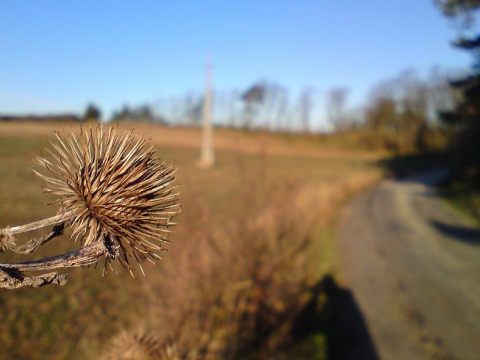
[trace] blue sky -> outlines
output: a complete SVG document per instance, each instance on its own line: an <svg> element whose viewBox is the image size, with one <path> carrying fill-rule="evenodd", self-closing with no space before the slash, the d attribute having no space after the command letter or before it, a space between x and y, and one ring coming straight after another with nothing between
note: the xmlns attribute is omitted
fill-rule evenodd
<svg viewBox="0 0 480 360"><path fill-rule="evenodd" d="M211 58L214 65L214 88L219 89L244 89L261 78L277 83L294 92L308 86L324 92L336 87L348 87L350 102L359 103L367 96L371 86L379 81L394 77L404 69L411 68L423 74L435 65L448 69L466 68L469 64L468 55L454 49L449 44L457 35L453 27L433 5L433 0L374 0L218 1L5 1L0 2L0 113L55 113L68 111L82 113L89 102L95 102L107 116L127 103L133 105L151 102L163 97L179 95L203 89L205 60Z"/></svg>

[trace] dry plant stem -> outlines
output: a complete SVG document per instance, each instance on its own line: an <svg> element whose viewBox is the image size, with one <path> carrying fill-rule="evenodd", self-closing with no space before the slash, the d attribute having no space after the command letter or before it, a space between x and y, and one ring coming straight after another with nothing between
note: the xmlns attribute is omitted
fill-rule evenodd
<svg viewBox="0 0 480 360"><path fill-rule="evenodd" d="M36 260L17 263L0 263L0 269L7 270L12 269L20 272L39 271L43 271L64 268L79 267L91 265L97 262L101 257L105 255L106 250L102 243L93 243L77 250L53 257Z"/></svg>
<svg viewBox="0 0 480 360"><path fill-rule="evenodd" d="M33 261L5 264L0 263L0 288L15 289L26 286L37 287L53 284L63 286L67 281L67 274L59 274L55 272L32 276L25 276L22 272L45 271L56 269L86 266L96 263L101 257L105 255L105 248L103 244L99 243L95 243L74 251L52 257ZM53 225L52 230L47 234L39 238L31 239L28 243L18 246L13 245L10 249L15 252L27 254L32 253L42 245L63 233L65 221L69 220L72 216L72 212L68 212L57 215L53 217L32 223L8 229L9 234L16 234L34 230L48 226Z"/></svg>
<svg viewBox="0 0 480 360"><path fill-rule="evenodd" d="M57 224L62 223L73 218L75 214L75 211L69 211L64 213L58 214L52 217L31 223L23 225L12 227L8 229L9 233L13 235L20 233L28 232L49 226L52 226Z"/></svg>
<svg viewBox="0 0 480 360"><path fill-rule="evenodd" d="M55 272L41 275L37 276L29 276L25 277L20 274L12 274L12 271L0 269L0 288L12 289L16 289L21 287L30 286L37 288L47 285L53 284L61 286L65 284L67 280L67 274L59 274Z"/></svg>
<svg viewBox="0 0 480 360"><path fill-rule="evenodd" d="M64 226L63 222L53 226L52 230L47 234L39 238L35 238L22 245L17 246L13 246L10 250L16 253L23 254L28 254L32 253L38 249L42 245L48 242L58 236L63 235Z"/></svg>

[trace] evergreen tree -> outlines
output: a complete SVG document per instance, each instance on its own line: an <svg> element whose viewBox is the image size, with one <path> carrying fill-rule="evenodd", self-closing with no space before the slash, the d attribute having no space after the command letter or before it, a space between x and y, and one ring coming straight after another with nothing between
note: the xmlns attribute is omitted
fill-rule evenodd
<svg viewBox="0 0 480 360"><path fill-rule="evenodd" d="M98 121L101 117L101 112L98 108L98 107L92 104L89 104L85 112L84 119L87 120L96 120Z"/></svg>
<svg viewBox="0 0 480 360"><path fill-rule="evenodd" d="M470 52L475 60L470 75L458 80L451 81L452 86L461 90L463 98L457 105L453 111L443 113L442 117L445 122L451 125L454 131L454 137L452 143L452 152L458 176L475 186L480 188L480 34L475 36L459 38L454 44L455 47ZM453 17L463 16L465 18L473 19L474 12L480 8L480 0L445 0L437 2L446 16ZM467 25L472 26L471 22Z"/></svg>

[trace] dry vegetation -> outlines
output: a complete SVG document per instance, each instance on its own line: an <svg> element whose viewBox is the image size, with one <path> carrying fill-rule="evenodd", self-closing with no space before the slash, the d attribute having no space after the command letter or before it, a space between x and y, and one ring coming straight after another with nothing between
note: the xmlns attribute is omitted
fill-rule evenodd
<svg viewBox="0 0 480 360"><path fill-rule="evenodd" d="M102 276L99 270L74 270L67 285L59 288L21 289L14 292L3 291L0 296L3 313L0 344L4 358L92 358L101 355L107 358L132 358L133 354L155 358L197 358L280 357L289 350L293 323L312 296L311 290L326 274L335 272L334 238L329 235L329 225L339 205L349 195L373 183L381 174L374 164L376 154L341 149L334 145L322 146L316 139L288 138L273 135L244 133L222 130L217 133L218 163L212 170L197 169L199 134L195 129L177 129L135 125L139 132L147 134L159 148L160 156L178 167L182 206L178 229L160 266L146 268L147 277L134 280L121 273ZM43 206L50 199L40 193L40 181L29 173L33 163L30 154L40 152L43 135L52 136L55 124L0 124L0 227L29 221L54 214L57 209ZM37 254L43 256L73 248L66 236L59 244L49 244ZM4 261L19 260L4 254Z"/></svg>

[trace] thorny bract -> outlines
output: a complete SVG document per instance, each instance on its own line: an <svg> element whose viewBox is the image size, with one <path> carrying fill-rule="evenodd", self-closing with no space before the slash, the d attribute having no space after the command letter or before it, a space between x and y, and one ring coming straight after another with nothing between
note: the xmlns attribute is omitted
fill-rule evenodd
<svg viewBox="0 0 480 360"><path fill-rule="evenodd" d="M0 250L31 254L41 245L62 234L66 225L72 230L71 238L83 245L79 250L49 258L13 264L0 264L0 287L15 288L28 285L39 286L51 283L62 285L66 282L66 274L51 273L27 277L23 273L90 265L98 262L101 258L105 259L105 270L116 258L132 274L132 260L143 270L141 264L145 259L154 262L160 259L159 254L174 223L173 219L179 212L180 208L175 176L176 169L155 157L155 148L142 138L135 140L132 129L118 136L115 128L99 126L95 129L81 127L79 137L72 133L56 133L56 141L47 151L47 156L37 158L44 170L40 172L34 171L44 182L44 191L57 197L53 203L61 206L56 216L29 224L0 229ZM52 230L41 238L31 240L23 245L17 245L14 235L50 226Z"/></svg>

